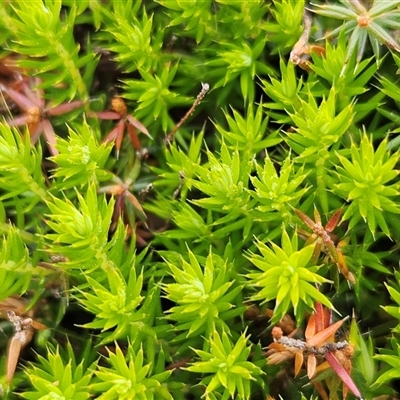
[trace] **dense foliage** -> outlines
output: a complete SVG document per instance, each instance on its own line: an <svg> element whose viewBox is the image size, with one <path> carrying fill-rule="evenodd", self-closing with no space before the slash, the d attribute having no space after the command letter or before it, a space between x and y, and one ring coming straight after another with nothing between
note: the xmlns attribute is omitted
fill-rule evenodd
<svg viewBox="0 0 400 400"><path fill-rule="evenodd" d="M337 2L294 0L253 1L205 0L110 1L92 0L17 0L0 2L0 109L0 314L0 397L35 399L267 399L355 398L396 398L396 384L400 376L400 283L399 258L400 223L399 134L400 0L341 0Z"/></svg>

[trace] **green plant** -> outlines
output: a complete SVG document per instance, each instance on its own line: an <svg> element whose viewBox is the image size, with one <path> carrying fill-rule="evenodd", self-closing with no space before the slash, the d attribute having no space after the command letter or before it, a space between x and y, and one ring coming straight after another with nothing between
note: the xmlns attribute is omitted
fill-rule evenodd
<svg viewBox="0 0 400 400"><path fill-rule="evenodd" d="M251 394L251 389L250 385L251 381L255 381L257 377L263 373L260 367L251 362L247 361L250 351L250 347L246 347L246 343L248 339L243 333L233 346L228 336L225 331L220 335L215 331L210 342L210 352L196 350L197 355L202 359L187 368L190 371L205 374L212 374L202 379L201 384L207 387L203 396L207 399L215 399L216 397L214 393L219 387L223 388L222 398L226 399L230 398L245 399L249 399Z"/></svg>
<svg viewBox="0 0 400 400"><path fill-rule="evenodd" d="M398 54L399 2L343 0L339 5L320 0L308 10L305 1L183 1L17 0L0 2L0 90L0 275L0 372L0 391L7 400L22 398L230 399L301 398L346 398L347 387L357 398L397 397L392 379L399 377L399 223L399 134ZM345 317L354 310L353 322L336 321L336 311Z"/></svg>
<svg viewBox="0 0 400 400"><path fill-rule="evenodd" d="M248 273L249 285L257 291L250 299L264 302L275 299L275 304L274 315L270 322L274 322L280 321L288 311L290 304L298 320L304 317L305 311L313 308L314 301L318 301L330 308L334 307L329 300L312 285L315 284L321 284L328 281L323 277L317 273L319 266L309 265L314 250L315 244L307 246L298 251L298 238L296 232L291 239L286 231L282 231L281 248L272 242L270 248L261 242L256 243L258 249L262 255L250 254L248 259L263 272Z"/></svg>
<svg viewBox="0 0 400 400"><path fill-rule="evenodd" d="M398 160L398 154L389 155L386 149L387 141L382 141L376 152L374 152L373 145L366 135L363 136L358 150L353 142L351 146L351 162L342 155L338 155L339 160L343 166L338 168L338 175L339 181L333 189L334 192L351 203L343 216L343 220L350 219L349 229L353 228L362 217L367 223L372 234L375 234L377 226L388 236L392 236L386 221L383 217L382 212L398 214L400 211L395 203L390 198L398 195L398 184L388 184L398 175L398 171L393 169ZM386 220L390 222L391 218Z"/></svg>
<svg viewBox="0 0 400 400"><path fill-rule="evenodd" d="M59 348L53 349L49 348L45 357L38 355L38 363L30 365L27 371L27 375L30 380L35 391L28 391L22 394L23 398L32 400L41 399L68 398L80 400L88 399L89 395L86 389L92 377L96 362L89 365L91 346L87 346L81 360L78 365L73 349L68 342L66 350L61 352Z"/></svg>
<svg viewBox="0 0 400 400"><path fill-rule="evenodd" d="M108 350L109 356L107 360L112 368L102 367L95 373L98 381L91 384L90 389L95 393L101 394L96 398L103 399L130 399L134 398L146 400L147 399L159 398L172 400L173 398L170 391L163 384L168 378L173 371L161 371L155 374L150 363L144 364L143 348L136 352L129 348L126 357L117 344L115 353ZM160 363L158 369L162 369L163 353L161 352L159 358Z"/></svg>
<svg viewBox="0 0 400 400"><path fill-rule="evenodd" d="M397 10L393 10L400 4L398 1L388 2L374 1L372 5L369 9L365 8L359 0L340 0L344 6L338 5L313 5L316 7L313 11L319 14L332 18L342 19L346 21L343 25L329 33L326 37L330 37L335 35L344 30L347 34L351 33L349 40L345 63L348 62L353 52L357 50L357 61L360 61L365 50L365 46L368 38L372 47L375 57L379 59L379 44L383 44L397 51L400 51L400 46L387 29L398 29L399 25L399 14Z"/></svg>
<svg viewBox="0 0 400 400"><path fill-rule="evenodd" d="M180 258L179 265L167 261L172 254L165 255L171 275L175 277L176 283L169 283L164 285L164 290L167 298L177 304L168 311L167 318L177 322L175 330L185 332L176 337L175 341L181 341L193 336L203 335L208 338L217 328L229 332L229 325L233 324L233 319L244 312L244 307L236 307L231 303L239 294L243 286L236 283L232 277L233 273L227 262L223 264L221 260L210 251L202 268L193 253L189 249L189 255L190 264L177 254L172 255Z"/></svg>
<svg viewBox="0 0 400 400"><path fill-rule="evenodd" d="M9 41L10 50L32 57L18 61L18 66L35 71L43 80L41 89L47 89L47 93L53 92L59 102L63 99L71 100L78 94L82 101L87 99L93 72L97 62L95 54L88 48L85 55L79 55L79 46L73 39L73 29L75 25L76 11L76 5L70 8L70 12L63 17L61 8L63 3L59 0L45 1L40 7L32 3L26 2L17 2L13 6L7 5L2 6L8 8L10 21L13 25L14 35L18 36L18 41ZM67 90L56 89L58 85L68 83ZM80 71L85 68L84 74Z"/></svg>

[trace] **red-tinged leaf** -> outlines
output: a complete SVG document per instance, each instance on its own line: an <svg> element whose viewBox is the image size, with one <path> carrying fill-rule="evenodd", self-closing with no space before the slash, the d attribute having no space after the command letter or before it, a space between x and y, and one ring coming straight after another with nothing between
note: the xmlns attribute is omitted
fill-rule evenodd
<svg viewBox="0 0 400 400"><path fill-rule="evenodd" d="M45 113L49 116L61 115L69 112L83 106L84 102L80 100L76 100L68 103L64 103L52 108L45 110Z"/></svg>
<svg viewBox="0 0 400 400"><path fill-rule="evenodd" d="M324 317L323 321L324 321L323 329L327 328L330 324L331 323L332 313L330 309L326 307L323 307L323 311Z"/></svg>
<svg viewBox="0 0 400 400"><path fill-rule="evenodd" d="M313 382L313 384L316 389L318 393L320 398L323 400L330 400L328 395L322 383L323 382L315 381L317 382Z"/></svg>
<svg viewBox="0 0 400 400"><path fill-rule="evenodd" d="M30 78L23 80L22 79L21 89L29 100L39 108L43 108L45 103L44 95L44 91L42 89L36 88L41 84L41 80L38 78ZM28 83L29 80L30 86Z"/></svg>
<svg viewBox="0 0 400 400"><path fill-rule="evenodd" d="M120 120L117 124L117 129L116 133L115 146L117 153L117 160L119 157L119 153L123 138L123 134L125 129L125 122L122 120Z"/></svg>
<svg viewBox="0 0 400 400"><path fill-rule="evenodd" d="M114 231L117 225L119 219L121 218L123 211L125 196L126 195L122 194L117 197L112 218L111 230Z"/></svg>
<svg viewBox="0 0 400 400"><path fill-rule="evenodd" d="M349 376L351 376L352 364L350 358L346 358L344 365L345 370L348 372ZM346 399L348 392L349 387L345 384L343 384L343 398Z"/></svg>
<svg viewBox="0 0 400 400"><path fill-rule="evenodd" d="M98 119L105 120L117 120L121 119L121 115L114 111L105 111L101 112L95 112L97 113L92 112L88 114L90 118L91 117L97 117Z"/></svg>
<svg viewBox="0 0 400 400"><path fill-rule="evenodd" d="M21 126L27 124L30 118L30 116L28 115L21 115L7 122L9 126L13 127L14 126Z"/></svg>
<svg viewBox="0 0 400 400"><path fill-rule="evenodd" d="M327 223L325 227L325 230L328 232L332 232L338 224L340 221L342 213L342 209L339 209L334 213Z"/></svg>
<svg viewBox="0 0 400 400"><path fill-rule="evenodd" d="M145 213L140 203L134 195L128 191L126 193L126 197L129 202L134 206L134 208L142 214L145 219L146 217Z"/></svg>
<svg viewBox="0 0 400 400"><path fill-rule="evenodd" d="M34 102L30 99L24 95L15 90L6 87L2 85L1 84L0 89L3 91L19 106L22 110L27 112L30 108L36 107L38 106L37 102Z"/></svg>
<svg viewBox="0 0 400 400"><path fill-rule="evenodd" d="M313 229L315 224L315 222L309 217L304 213L301 211L297 209L294 209L295 212L298 217L311 229Z"/></svg>
<svg viewBox="0 0 400 400"><path fill-rule="evenodd" d="M330 317L331 313L329 309L327 307L323 307L323 306L320 302L316 302L315 304L315 308L316 326L315 333L321 332L322 331L329 326L330 322Z"/></svg>
<svg viewBox="0 0 400 400"><path fill-rule="evenodd" d="M315 313L314 313L310 315L305 331L305 337L307 341L313 337L315 335L316 331L316 317Z"/></svg>
<svg viewBox="0 0 400 400"><path fill-rule="evenodd" d="M56 144L56 137L52 126L49 120L45 119L41 121L41 123L46 141L47 141L49 152L54 156L58 154L59 153L55 146Z"/></svg>
<svg viewBox="0 0 400 400"><path fill-rule="evenodd" d="M307 361L307 375L310 380L311 380L315 373L317 360L315 354L311 353L312 354L309 354Z"/></svg>
<svg viewBox="0 0 400 400"><path fill-rule="evenodd" d="M340 363L337 359L333 353L329 352L325 355L325 357L327 361L330 365L333 370L354 395L356 397L359 399L362 399L362 396L359 390L353 381L351 377L345 369Z"/></svg>
<svg viewBox="0 0 400 400"><path fill-rule="evenodd" d="M295 354L295 358L294 375L296 377L298 375L302 367L304 360L303 352L301 351L297 351Z"/></svg>
<svg viewBox="0 0 400 400"><path fill-rule="evenodd" d="M119 122L118 125L111 130L103 139L102 142L108 143L113 142L114 142L117 136L119 128ZM124 126L124 124L122 124L122 129Z"/></svg>
<svg viewBox="0 0 400 400"><path fill-rule="evenodd" d="M137 135L136 130L134 126L130 124L127 124L128 132L131 142L135 150L140 151L141 149L141 145Z"/></svg>
<svg viewBox="0 0 400 400"><path fill-rule="evenodd" d="M43 127L42 120L41 122L34 124L29 124L28 127L30 134L31 143L34 144L38 141L39 138L43 131Z"/></svg>
<svg viewBox="0 0 400 400"><path fill-rule="evenodd" d="M340 328L343 323L348 317L345 318L327 327L323 330L317 333L311 338L307 341L307 345L311 346L309 347L315 346L319 346L327 342L330 338L334 338L336 331Z"/></svg>
<svg viewBox="0 0 400 400"><path fill-rule="evenodd" d="M129 115L127 115L126 118L129 122L131 124L140 131L145 134L151 139L153 139L151 135L149 133L147 129L140 121L136 120L133 116Z"/></svg>

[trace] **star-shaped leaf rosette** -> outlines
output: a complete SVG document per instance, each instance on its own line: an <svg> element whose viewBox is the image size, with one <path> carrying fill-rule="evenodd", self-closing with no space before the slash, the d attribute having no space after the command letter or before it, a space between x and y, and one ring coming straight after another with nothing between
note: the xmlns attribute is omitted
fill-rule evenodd
<svg viewBox="0 0 400 400"><path fill-rule="evenodd" d="M147 135L151 140L152 138L147 129L143 124L128 113L127 107L124 101L121 97L116 96L112 99L111 106L111 111L106 111L91 113L90 116L95 116L99 119L104 120L113 120L118 121L116 125L103 139L104 142L115 142L117 159L118 158L125 130L128 132L128 135L134 149L139 152L141 149L141 145L138 137L137 130Z"/></svg>
<svg viewBox="0 0 400 400"><path fill-rule="evenodd" d="M51 122L50 117L64 114L74 110L84 105L84 101L79 100L63 103L56 106L45 105L43 90L39 88L41 81L37 78L22 78L18 85L18 90L2 84L0 86L0 90L7 94L9 98L13 100L21 110L22 114L7 121L10 126L22 126L27 125L32 144L36 143L42 134L44 135L49 151L53 156L59 154L55 146L56 142L56 136Z"/></svg>
<svg viewBox="0 0 400 400"><path fill-rule="evenodd" d="M305 340L295 339L289 333L286 337L279 324L272 329L272 335L274 342L269 345L267 355L269 365L280 364L294 358L295 362L294 371L295 377L299 374L304 364L306 367L307 375L316 389L321 399L326 400L335 397L341 380L343 384L342 396L346 399L349 389L357 399L362 399L362 395L351 377L351 371L352 367L351 358L354 354L354 346L347 341L335 341L335 334L348 317L331 324L331 310L316 302L315 310L310 317L305 332ZM322 381L325 381L330 394L328 395Z"/></svg>

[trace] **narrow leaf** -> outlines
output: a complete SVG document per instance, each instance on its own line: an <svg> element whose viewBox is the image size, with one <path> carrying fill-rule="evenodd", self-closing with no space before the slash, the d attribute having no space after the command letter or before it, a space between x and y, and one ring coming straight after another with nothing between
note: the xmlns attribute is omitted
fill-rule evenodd
<svg viewBox="0 0 400 400"><path fill-rule="evenodd" d="M356 397L359 399L363 399L361 394L359 390L355 384L350 376L334 355L333 353L329 352L324 356L332 368L334 372L338 375L343 382L351 391L354 395Z"/></svg>

